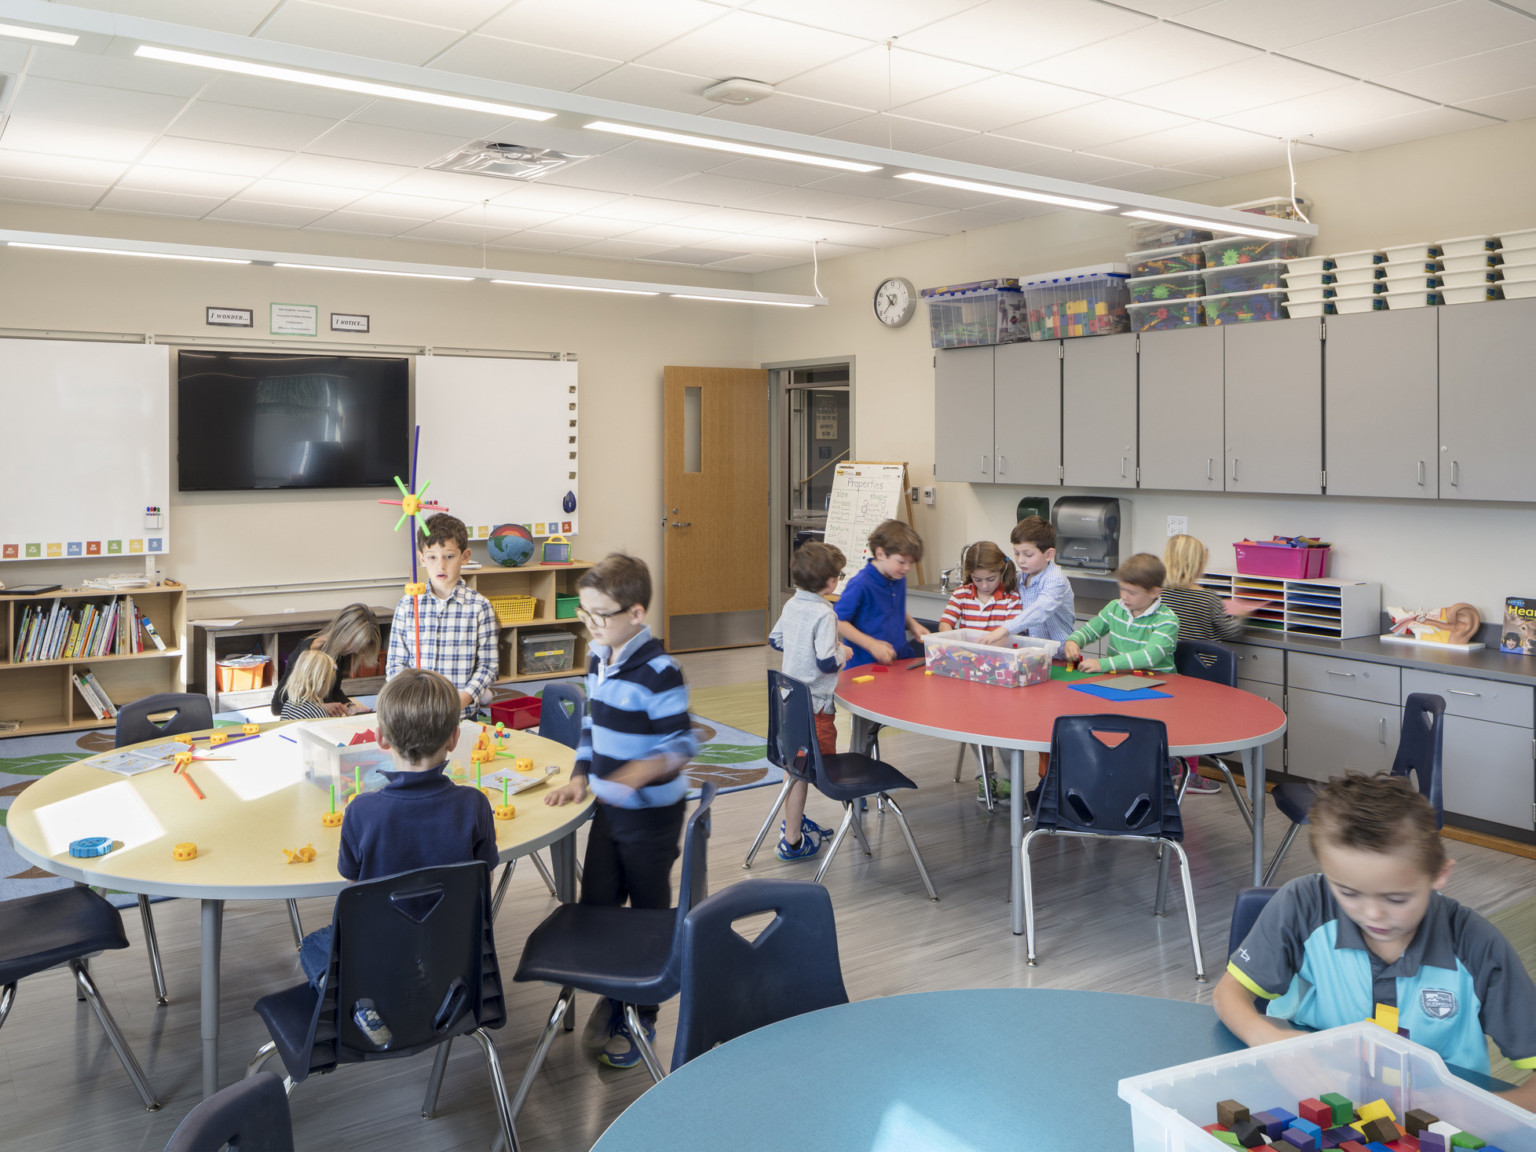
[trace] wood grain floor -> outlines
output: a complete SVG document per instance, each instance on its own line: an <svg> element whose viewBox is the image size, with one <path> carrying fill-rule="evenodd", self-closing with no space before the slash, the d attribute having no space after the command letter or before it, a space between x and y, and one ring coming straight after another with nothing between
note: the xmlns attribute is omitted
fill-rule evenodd
<svg viewBox="0 0 1536 1152"><path fill-rule="evenodd" d="M1152 917L1156 870L1150 850L1136 845L1055 839L1035 850L1040 966L1027 968L1023 939L1008 932L1008 832L1006 821L976 804L974 780L953 783L954 745L891 730L882 737L884 755L920 784L902 801L942 900L928 902L894 823L870 816L871 859L847 843L826 879L835 904L846 984L854 999L924 990L976 987L1086 988L1209 1002L1211 985L1196 984L1176 882L1165 920ZM172 1004L156 1009L136 915L126 919L133 947L94 961L93 974L166 1106L146 1114L86 1006L76 1003L67 973L49 972L21 982L15 1008L0 1034L0 1147L23 1149L159 1149L199 1096L198 909L191 901L155 905ZM349 1067L298 1086L291 1100L298 1147L436 1150L488 1147L495 1129L483 1059L473 1044L456 1045L435 1120L418 1116L431 1058ZM600 1069L573 1036L560 1035L518 1123L525 1152L581 1152L649 1084L645 1072ZM221 1072L225 1084L242 1074L246 1059L267 1037L249 1006L259 997L302 980L282 904L229 904L224 941ZM1225 794L1186 800L1185 822L1208 970L1221 971L1232 896L1247 881L1247 834ZM762 671L774 657L765 648L684 656L697 713L749 731L762 731ZM810 879L815 863L785 864L765 851L749 874L739 864L772 799L772 788L721 796L711 846L711 886L717 889L747 875ZM1529 894L1533 863L1474 845L1458 844L1450 894L1484 912L1495 911ZM495 1036L507 1081L515 1086L554 997L552 988L509 984L509 1021ZM519 870L497 926L504 972L514 969L524 937L554 905L535 874ZM1313 868L1312 856L1301 836L1282 870L1284 879ZM658 1048L666 1060L677 1010L662 1010ZM836 806L813 796L809 814L826 825L838 817ZM317 926L330 916L324 901L302 904L306 926ZM1266 835L1278 839L1285 821L1270 809ZM578 997L578 1025L584 1021L591 998ZM849 1052L848 1059L880 1059L877 1053Z"/></svg>

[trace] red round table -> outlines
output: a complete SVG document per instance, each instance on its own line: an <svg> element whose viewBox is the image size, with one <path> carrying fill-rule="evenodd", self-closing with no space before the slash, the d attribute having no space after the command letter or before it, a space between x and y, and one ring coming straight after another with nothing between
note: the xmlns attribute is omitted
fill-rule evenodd
<svg viewBox="0 0 1536 1152"><path fill-rule="evenodd" d="M921 661L900 661L885 668L865 666L845 670L839 676L834 700L854 717L853 748L868 750L872 722L960 742L1009 749L1013 797L1024 795L1022 752L1048 752L1055 718L1065 715L1106 713L1159 719L1167 725L1170 756L1191 756L1236 750L1242 753L1253 821L1253 884L1259 885L1264 863L1263 832L1264 780L1263 745L1283 734L1287 718L1280 708L1258 696L1208 681L1171 674L1158 674L1166 683L1154 689L1167 697L1140 701L1113 701L1073 689L1072 683L1092 683L1092 679L1069 682L1055 680L1023 688L1003 688L924 673ZM1010 820L1012 849L1011 880L1013 933L1023 934L1021 845L1026 804L1014 803ZM867 682L855 682L857 677L872 676Z"/></svg>

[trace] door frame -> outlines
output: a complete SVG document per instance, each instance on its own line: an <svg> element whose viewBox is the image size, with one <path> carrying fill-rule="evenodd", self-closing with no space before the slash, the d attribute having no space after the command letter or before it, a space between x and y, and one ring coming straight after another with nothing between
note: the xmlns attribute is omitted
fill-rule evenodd
<svg viewBox="0 0 1536 1152"><path fill-rule="evenodd" d="M849 417L849 459L857 459L857 386L856 357L850 354L846 356L828 356L764 363L759 366L770 372L770 483L769 600L771 617L775 620L792 592L786 592L779 577L787 565L782 527L785 517L787 434L789 415L786 379L791 370L846 367L848 379Z"/></svg>

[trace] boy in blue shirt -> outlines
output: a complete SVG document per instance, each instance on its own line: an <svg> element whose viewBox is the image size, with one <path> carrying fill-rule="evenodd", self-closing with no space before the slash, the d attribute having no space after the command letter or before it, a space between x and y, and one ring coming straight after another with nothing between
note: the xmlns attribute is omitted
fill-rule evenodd
<svg viewBox="0 0 1536 1152"><path fill-rule="evenodd" d="M861 570L848 580L835 607L839 635L854 649L848 668L877 662L884 665L921 654L906 638L908 630L919 640L929 630L905 612L906 575L923 556L923 543L911 525L889 518L873 529L867 541L872 557Z"/></svg>
<svg viewBox="0 0 1536 1152"><path fill-rule="evenodd" d="M644 623L652 589L647 565L635 557L614 553L582 575L577 585L581 604L576 613L592 636L586 686L588 699L571 782L550 792L545 802L556 806L585 800L589 786L597 801L584 857L581 903L663 910L672 906L670 870L679 853L689 781L682 773L697 747L689 715L688 690L679 667ZM586 1030L585 1042L602 1050L597 1059L613 1068L631 1068L641 1062L640 1050L625 1021L622 1004L600 999ZM657 1006L637 1006L648 1041L654 1041Z"/></svg>
<svg viewBox="0 0 1536 1152"><path fill-rule="evenodd" d="M430 668L446 676L457 688L463 717L473 719L498 672L498 621L488 599L463 582L459 573L470 556L467 528L458 518L441 512L426 520L427 536L419 545L420 572L427 578L428 590L418 596L406 595L398 603L392 621L386 666L387 679L409 666ZM415 641L419 612L420 652Z"/></svg>
<svg viewBox="0 0 1536 1152"><path fill-rule="evenodd" d="M1073 588L1056 563L1056 535L1050 523L1039 516L1030 516L1018 522L1010 535L1018 574L1018 593L1021 603L1020 613L987 635L987 643L1002 643L1012 634L1022 634L1064 642L1073 630L1075 622L1075 605Z"/></svg>
<svg viewBox="0 0 1536 1152"><path fill-rule="evenodd" d="M1375 1018L1377 1005L1396 1007L1398 1020L1412 1040L1436 1051L1449 1063L1488 1074L1487 1033L1516 1068L1536 1068L1536 987L1509 942L1480 915L1441 894L1455 863L1447 858L1432 806L1403 777L1350 775L1335 778L1319 792L1310 810L1310 834L1321 872L1290 881L1270 901L1232 959L1212 996L1222 1023L1251 1046L1297 1036L1290 1022L1318 1030ZM1536 1077L1505 1097L1529 1110L1536 1106ZM1265 1015L1254 1009L1255 995L1269 1002Z"/></svg>

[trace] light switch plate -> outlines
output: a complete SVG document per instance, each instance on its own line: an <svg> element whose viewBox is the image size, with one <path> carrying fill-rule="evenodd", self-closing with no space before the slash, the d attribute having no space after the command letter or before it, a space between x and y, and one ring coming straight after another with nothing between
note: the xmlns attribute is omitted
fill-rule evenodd
<svg viewBox="0 0 1536 1152"><path fill-rule="evenodd" d="M936 504L936 489L932 486L924 486L922 492L923 502L927 505L932 506Z"/></svg>
<svg viewBox="0 0 1536 1152"><path fill-rule="evenodd" d="M1167 517L1167 535L1171 537L1188 533L1188 518L1185 516L1173 516L1171 515Z"/></svg>

